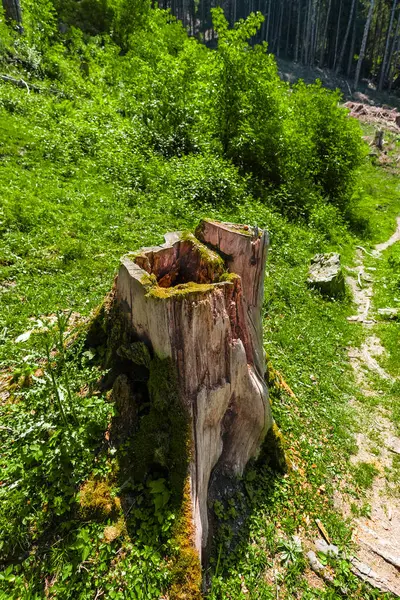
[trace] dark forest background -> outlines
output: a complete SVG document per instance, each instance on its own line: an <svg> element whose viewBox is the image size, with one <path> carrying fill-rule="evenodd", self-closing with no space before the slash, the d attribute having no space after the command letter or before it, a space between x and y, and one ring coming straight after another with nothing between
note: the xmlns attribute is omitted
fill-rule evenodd
<svg viewBox="0 0 400 600"><path fill-rule="evenodd" d="M217 5L222 7L231 25L240 19L246 18L251 12L260 11L265 17L263 25L256 37L256 42L267 41L270 51L277 56L312 66L326 67L353 79L356 88L361 77L372 78L379 90L396 88L399 84L400 18L400 3L395 0L200 0L159 0L160 8L169 8L173 14L183 22L192 35L203 36L206 43L212 44L215 38L215 34L212 28L211 9Z"/></svg>
<svg viewBox="0 0 400 600"><path fill-rule="evenodd" d="M159 8L167 9L182 22L190 35L195 35L211 46L215 44L216 35L212 25L211 9L217 6L222 7L226 17L231 25L253 12L260 12L265 18L262 26L254 38L255 42L267 41L270 51L276 55L305 65L331 69L352 79L356 89L362 77L371 79L379 90L394 90L399 87L400 41L400 0L158 0ZM62 20L85 29L91 34L101 33L112 27L114 14L123 5L124 20L127 24L138 21L138 15L147 11L150 4L145 0L126 0L122 2L108 2L104 0L55 0L53 4ZM22 19L20 0L3 0L4 9L9 18L20 24Z"/></svg>

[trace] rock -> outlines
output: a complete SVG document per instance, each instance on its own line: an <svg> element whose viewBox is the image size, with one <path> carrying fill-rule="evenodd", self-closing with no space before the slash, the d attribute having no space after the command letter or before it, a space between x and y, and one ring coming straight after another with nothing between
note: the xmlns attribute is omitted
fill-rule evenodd
<svg viewBox="0 0 400 600"><path fill-rule="evenodd" d="M380 308L382 309L378 309L378 313L381 318L385 320L387 319L390 320L396 320L400 318L400 309L396 308Z"/></svg>
<svg viewBox="0 0 400 600"><path fill-rule="evenodd" d="M309 271L309 276L307 280L308 285L313 288L318 289L321 293L330 297L335 297L343 295L345 291L345 282L340 261L340 255L336 253L330 253L326 254L318 254L313 257Z"/></svg>
<svg viewBox="0 0 400 600"><path fill-rule="evenodd" d="M311 569L317 574L321 576L325 579L327 574L325 566L320 562L316 555L314 551L310 551L307 553L307 557L309 561Z"/></svg>
<svg viewBox="0 0 400 600"><path fill-rule="evenodd" d="M368 582L371 586L383 592L390 592L396 596L396 597L400 597L399 590L392 585L389 581L382 577L380 577L378 573L374 571L370 565L361 561L356 557L352 557L350 560L352 572L359 578L364 581Z"/></svg>
<svg viewBox="0 0 400 600"><path fill-rule="evenodd" d="M322 553L328 556L338 556L339 552L339 550L337 546L333 544L328 544L324 539L320 538L316 540L315 541L315 547L317 551Z"/></svg>

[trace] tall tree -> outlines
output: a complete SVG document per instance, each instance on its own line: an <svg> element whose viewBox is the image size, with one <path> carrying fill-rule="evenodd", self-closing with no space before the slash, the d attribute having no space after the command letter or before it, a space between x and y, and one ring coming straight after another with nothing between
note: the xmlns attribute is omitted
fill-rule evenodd
<svg viewBox="0 0 400 600"><path fill-rule="evenodd" d="M346 74L349 78L351 71L354 56L355 42L356 38L357 20L357 0L356 1L355 12L355 16L353 22L353 27L352 36L349 54L348 57L348 61Z"/></svg>
<svg viewBox="0 0 400 600"><path fill-rule="evenodd" d="M397 23L391 47L391 49L388 61L387 72L389 80L389 87L390 85L391 78L390 76L392 69L392 63L394 52L395 52L399 36L400 30L400 13L398 16Z"/></svg>
<svg viewBox="0 0 400 600"><path fill-rule="evenodd" d="M357 0L352 0L352 1L349 18L348 21L345 34L343 41L341 50L338 61L337 60L336 71L336 75L340 71L344 55L351 26L353 18L356 1Z"/></svg>
<svg viewBox="0 0 400 600"><path fill-rule="evenodd" d="M390 37L391 35L394 19L395 12L397 7L397 0L393 0L392 10L391 13L390 20L387 32L386 39L385 50L381 68L380 77L378 86L378 90L381 91L383 87L385 77L387 69L387 63L389 52Z"/></svg>
<svg viewBox="0 0 400 600"><path fill-rule="evenodd" d="M365 53L368 37L370 27L373 13L375 0L371 0L368 14L364 29L364 31L361 45L360 52L357 64L354 83L354 89L357 89L361 70L362 63L365 56Z"/></svg>
<svg viewBox="0 0 400 600"><path fill-rule="evenodd" d="M335 69L338 55L338 48L340 32L341 22L341 16L342 12L343 0L340 0L339 11L337 25L336 32L335 47L333 64L333 68Z"/></svg>
<svg viewBox="0 0 400 600"><path fill-rule="evenodd" d="M20 25L22 21L22 14L20 0L2 0L3 7L5 12L6 19L15 22Z"/></svg>
<svg viewBox="0 0 400 600"><path fill-rule="evenodd" d="M299 40L300 36L301 18L301 0L297 0L297 23L296 34L295 49L294 58L295 62L297 62L299 57Z"/></svg>
<svg viewBox="0 0 400 600"><path fill-rule="evenodd" d="M319 66L322 68L324 64L324 60L327 40L327 36L329 20L332 2L332 0L328 0L328 4L325 23L324 30L321 42L321 49L319 62Z"/></svg>

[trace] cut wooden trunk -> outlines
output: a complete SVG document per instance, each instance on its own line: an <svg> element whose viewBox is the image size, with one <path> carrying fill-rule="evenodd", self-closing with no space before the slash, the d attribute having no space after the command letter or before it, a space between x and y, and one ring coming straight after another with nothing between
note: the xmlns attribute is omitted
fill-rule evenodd
<svg viewBox="0 0 400 600"><path fill-rule="evenodd" d="M262 442L272 423L268 392L264 377L265 361L262 340L261 310L268 238L264 231L246 226L203 220L194 234L168 233L163 245L142 250L123 259L117 280L116 303L133 338L146 344L152 355L162 359L169 359L175 370L179 396L190 422L189 474L195 544L200 556L207 546L209 534L207 501L210 476L215 467L225 475L233 477L242 474L247 462L258 454Z"/></svg>

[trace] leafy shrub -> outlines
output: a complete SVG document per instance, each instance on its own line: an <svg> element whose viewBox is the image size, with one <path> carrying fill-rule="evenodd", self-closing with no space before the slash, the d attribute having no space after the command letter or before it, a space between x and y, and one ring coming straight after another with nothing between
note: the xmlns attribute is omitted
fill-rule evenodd
<svg viewBox="0 0 400 600"><path fill-rule="evenodd" d="M218 83L215 107L218 127L216 132L221 142L223 152L245 173L251 173L271 191L274 198L285 212L295 214L308 211L309 207L320 197L344 210L350 200L355 171L363 157L363 145L359 124L347 116L347 112L339 106L340 94L324 89L320 82L307 86L301 82L291 88L279 79L274 57L268 53L266 44L250 47L247 41L261 25L263 17L253 14L230 30L221 9L213 9L214 26L218 34L218 47L216 58L218 65Z"/></svg>
<svg viewBox="0 0 400 600"><path fill-rule="evenodd" d="M307 168L322 196L342 210L346 208L350 198L356 170L361 163L364 152L364 145L361 136L361 128L357 121L348 117L347 111L339 106L340 94L323 88L319 80L316 84L307 85L302 82L295 85L291 96L293 109L292 117L301 126L304 142L301 146L295 145L302 156L301 161L303 168ZM304 153L306 145L310 146L309 151Z"/></svg>

